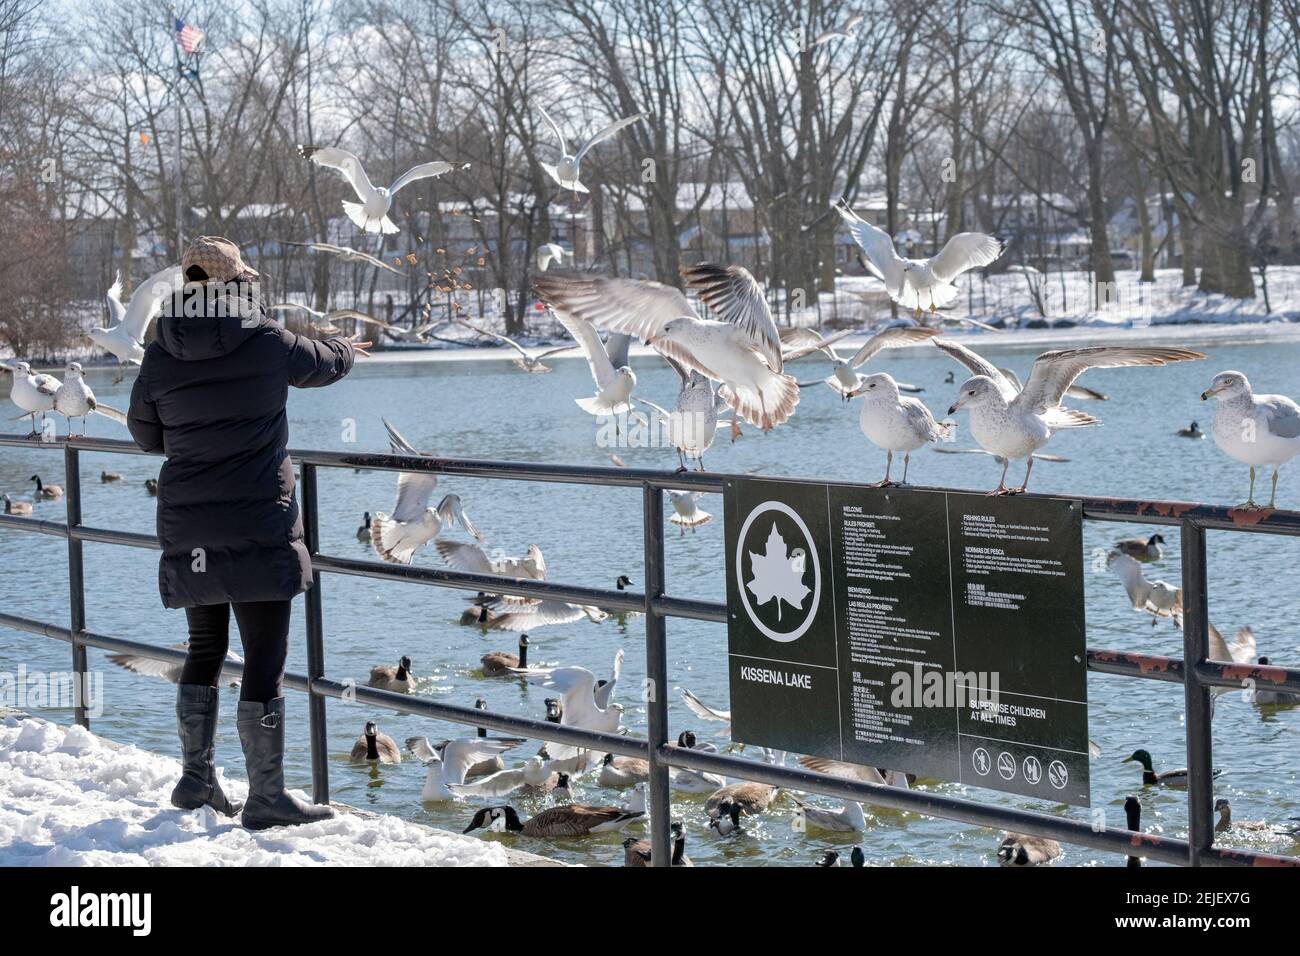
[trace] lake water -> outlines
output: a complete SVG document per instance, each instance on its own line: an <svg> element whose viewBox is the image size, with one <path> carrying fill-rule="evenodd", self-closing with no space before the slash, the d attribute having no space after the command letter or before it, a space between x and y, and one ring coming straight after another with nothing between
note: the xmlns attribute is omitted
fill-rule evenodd
<svg viewBox="0 0 1300 956"><path fill-rule="evenodd" d="M292 444L297 447L387 450L380 415L388 415L417 447L463 457L604 465L607 451L595 445L596 424L572 402L592 392L585 362L558 359L551 375L524 375L505 359L404 363L387 359L359 365L347 380L329 389L291 393ZM1260 390L1300 396L1300 345L1293 341L1214 343L1209 360L1161 369L1097 370L1081 382L1109 394L1112 401L1088 406L1106 425L1057 436L1047 450L1073 459L1035 467L1035 491L1235 503L1245 499L1247 472L1208 441L1187 441L1173 433L1194 418L1207 427L1212 410L1198 399L1215 371L1244 370ZM370 666L410 655L424 695L468 705L481 695L492 709L541 718L545 693L515 681L482 678L477 661L488 649L514 650L515 635L459 626L461 592L326 575L323 594L329 676L364 680ZM640 587L641 498L638 490L450 478L438 490L458 492L489 547L520 554L530 542L545 549L550 580L607 588L625 573ZM860 843L878 863L992 865L1000 833L918 815L868 811L868 831L855 839L795 833L791 802L780 802L735 840L710 839L700 797L676 794L672 813L688 825L688 851L695 861L807 865L828 845ZM1141 793L1144 829L1185 837L1185 793L1141 786L1137 765L1120 762L1137 747L1149 749L1160 769L1185 765L1181 685L1092 674L1089 678L1090 735L1103 751L1092 764L1092 800L1112 825L1122 825L1124 796ZM764 436L752 428L734 445L721 440L706 457L710 470L873 482L883 474L884 453L866 443L857 428L858 409L821 386L805 390L793 421ZM1256 631L1260 653L1293 666L1300 658L1295 587L1300 542L1274 536L1210 533L1210 617L1228 635L1246 623ZM1300 708L1264 711L1233 693L1219 700L1214 725L1217 795L1231 799L1236 819L1282 821L1300 814ZM184 639L184 615L159 607L155 552L86 543L87 626L96 631L162 644ZM413 760L375 772L349 765L345 756L371 713L360 706L329 702L332 793L337 800L459 831L473 812L468 804L421 805L422 766ZM644 673L642 621L637 618L546 627L531 634L533 662L583 665L604 674L619 646L628 650L620 696L632 733L644 733L645 713L635 694ZM63 622L67 617L66 545L55 537L0 532L0 604L24 616ZM91 649L91 667L104 675L105 711L93 728L109 738L175 754L172 685L120 671ZM688 728L724 745L681 704L677 688L686 687L720 707L728 707L725 630L719 625L673 620L668 625L672 734ZM155 502L142 487L160 463L151 457L83 455L84 522L152 534ZM363 511L392 509L394 476L323 468L320 479L322 549L330 555L375 557L355 536ZM1086 579L1089 646L1182 656L1180 632L1130 610L1117 579L1094 571ZM667 550L669 594L723 599L722 501L712 494L700 503L716 520L683 537L668 525ZM963 370L932 348L885 353L867 367L925 387L924 400L941 415L956 394L944 374ZM989 458L922 451L913 457L911 477L915 482L984 491L995 485L1000 467ZM67 645L0 628L0 670L67 670ZM0 489L24 493L31 473L62 483L62 458L55 452L0 449ZM550 843L498 836L523 848L586 864L621 863L621 834ZM309 787L305 697L289 693L290 785ZM633 357L640 395L670 406L676 376L653 357ZM399 741L418 733L434 739L465 732L455 725L380 713L379 726ZM225 691L217 760L243 776L233 719L234 693ZM947 784L935 790L1089 819L1086 811ZM987 336L976 347L1025 376L1036 350ZM1085 522L1085 549L1107 548L1117 537L1151 533L1147 526ZM89 377L101 400L125 409L131 380L113 387L109 370ZM1300 850L1290 837L1244 837L1238 832L1223 841L1294 855ZM672 450L624 449L629 466L676 467ZM1061 864L1118 866L1120 858L1066 845ZM1150 574L1175 583L1179 576L1177 534L1168 532L1167 557ZM1283 472L1278 502L1300 507L1299 462ZM626 795L584 781L575 796L588 803L621 802ZM290 670L305 671L300 600L296 605ZM801 381L825 376L825 362L809 358L796 366ZM103 419L90 422L90 433L125 438L123 429ZM37 515L64 521L62 501L37 505ZM103 468L122 474L121 483L100 483ZM356 422L356 445L344 443L348 419ZM438 555L426 548L416 563L434 566ZM516 805L529 814L545 804L521 799ZM69 711L46 711L53 721L71 722Z"/></svg>

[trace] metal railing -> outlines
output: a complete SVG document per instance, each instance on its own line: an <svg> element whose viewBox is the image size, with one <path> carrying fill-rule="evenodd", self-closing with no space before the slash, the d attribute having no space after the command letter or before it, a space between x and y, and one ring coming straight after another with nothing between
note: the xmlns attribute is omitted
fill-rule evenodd
<svg viewBox="0 0 1300 956"><path fill-rule="evenodd" d="M1178 865L1300 865L1300 859L1214 846L1211 723L1211 688L1241 688L1247 679L1270 689L1300 692L1300 669L1227 663L1208 659L1206 531L1217 530L1300 536L1300 513L1283 511L1244 513L1225 508L1183 503L1094 498L1081 498L1085 519L1175 526L1181 531L1184 659L1089 648L1086 666L1102 674L1183 683L1188 771L1188 839L1174 839L968 799L842 779L801 769L773 766L725 754L677 747L668 735L666 618L675 617L726 623L726 604L670 597L665 593L663 491L671 488L721 493L728 475L304 450L290 452L300 467L305 542L312 557L317 582L306 594L306 674L286 673L284 687L308 694L313 798L320 804L329 800L325 699L344 698L385 709L648 760L648 805L654 865L667 866L670 860L670 774L673 768L687 768L993 828L1006 829ZM645 614L648 727L646 739L590 731L342 682L326 676L321 572L468 590L553 599ZM641 488L643 495L644 593L367 561L322 554L319 547L317 469L322 467L433 472L439 475ZM62 536L68 544L69 620L67 627L0 611L1 625L70 643L74 674L86 674L88 646L180 663L185 652L90 631L86 628L82 550L83 541L158 549L155 536L84 525L81 512L80 452L144 454L131 442L83 436L47 442L0 434L0 445L63 452L67 523L0 514L0 528ZM89 726L84 704L74 712L77 723Z"/></svg>

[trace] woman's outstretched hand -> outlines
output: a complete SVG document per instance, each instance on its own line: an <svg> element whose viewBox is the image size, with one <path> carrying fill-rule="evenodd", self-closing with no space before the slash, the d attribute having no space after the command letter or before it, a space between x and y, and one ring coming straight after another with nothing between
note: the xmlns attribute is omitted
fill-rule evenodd
<svg viewBox="0 0 1300 956"><path fill-rule="evenodd" d="M351 342L353 353L361 357L371 357L368 349L373 346L373 341L364 341L360 342Z"/></svg>

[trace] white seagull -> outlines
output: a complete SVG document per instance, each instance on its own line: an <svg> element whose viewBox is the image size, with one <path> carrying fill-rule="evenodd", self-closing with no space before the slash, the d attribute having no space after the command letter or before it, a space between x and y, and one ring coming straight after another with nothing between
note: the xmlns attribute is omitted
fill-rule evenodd
<svg viewBox="0 0 1300 956"><path fill-rule="evenodd" d="M537 268L539 272L545 272L552 262L562 264L566 255L572 257L572 253L555 243L544 243L539 246L536 255Z"/></svg>
<svg viewBox="0 0 1300 956"><path fill-rule="evenodd" d="M53 409L55 395L61 384L54 376L44 373L32 373L29 363L22 360L11 365L2 366L11 372L13 377L10 392L10 399L24 414L18 417L31 417L33 429L28 437L33 437L41 433L36 426L36 415L40 414L43 421L45 413Z"/></svg>
<svg viewBox="0 0 1300 956"><path fill-rule="evenodd" d="M563 135L555 122L543 108L539 106L539 111L557 138L561 155L556 165L541 163L541 167L563 188L577 192L585 193L589 191L579 180L581 159L598 143L612 136L625 127L648 117L648 113L638 113L613 122L603 128L593 136L574 154L570 154Z"/></svg>
<svg viewBox="0 0 1300 956"><path fill-rule="evenodd" d="M470 768L479 762L496 758L525 741L521 738L483 738L475 736L451 739L440 752L423 737L411 737L406 740L406 748L429 767L420 798L426 802L451 801L460 797L451 787L464 785Z"/></svg>
<svg viewBox="0 0 1300 956"><path fill-rule="evenodd" d="M320 242L301 242L285 241L284 245L296 246L308 248L314 251L326 253L347 262L361 263L384 269L392 273L400 275L404 272L391 264L363 251L330 243Z"/></svg>
<svg viewBox="0 0 1300 956"><path fill-rule="evenodd" d="M397 484L397 499L391 516L383 512L375 512L370 528L372 544L378 554L387 562L410 564L415 551L437 537L444 527L458 525L474 537L481 540L481 536L464 511L459 496L452 494L446 495L435 509L428 505L437 483L437 476L431 472L401 472ZM388 421L384 419L393 454L415 457L430 457L414 449Z"/></svg>
<svg viewBox="0 0 1300 956"><path fill-rule="evenodd" d="M886 329L870 337L851 358L845 360L833 347L834 337L824 339L821 347L817 350L823 351L834 360L832 374L823 381L846 401L861 393L864 377L854 371L883 349L913 346L939 335L939 330L920 326L900 326ZM894 382L899 391L921 391L915 386L907 386ZM791 353L787 353L786 360L791 361Z"/></svg>
<svg viewBox="0 0 1300 956"><path fill-rule="evenodd" d="M686 369L671 359L666 359L678 374L680 382L678 397L671 412L643 398L637 400L652 409L658 421L664 426L666 437L678 452L680 471L687 470L687 459L695 459L699 470L703 471L703 454L712 445L719 426L718 403L711 381L696 371Z"/></svg>
<svg viewBox="0 0 1300 956"><path fill-rule="evenodd" d="M294 303L278 303L267 307L267 312L285 312L296 311L305 314L313 326L322 331L330 332L337 329L337 321L350 319L363 324L372 325L388 332L403 331L395 326L355 309L338 309L322 312L302 304Z"/></svg>
<svg viewBox="0 0 1300 956"><path fill-rule="evenodd" d="M180 266L171 266L156 273L139 284L133 293L128 304L123 304L121 297L122 286L120 271L106 295L110 316L110 326L89 329L84 335L92 343L114 355L119 361L118 382L122 376L122 366L128 363L141 364L144 354L143 340L150 323L160 310L162 301L178 289L182 275Z"/></svg>
<svg viewBox="0 0 1300 956"><path fill-rule="evenodd" d="M557 692L560 696L561 716L560 725L613 734L619 731L623 709L621 705L614 702L603 708L597 704L595 695L597 679L593 672L583 667L568 666L537 672L530 672L524 675L530 684ZM581 749L563 745L548 744L548 750L554 759L566 759L579 753Z"/></svg>
<svg viewBox="0 0 1300 956"><path fill-rule="evenodd" d="M712 515L698 507L698 501L704 496L703 492L695 491L669 490L668 495L673 508L674 512L669 518L670 523L679 525L681 529L681 536L685 536L685 531L688 527L694 532L697 527L711 521Z"/></svg>
<svg viewBox="0 0 1300 956"><path fill-rule="evenodd" d="M683 701L689 710L697 716L704 720L721 723L725 725L724 731L730 728L731 720L731 711L712 707L704 702L688 689L680 688Z"/></svg>
<svg viewBox="0 0 1300 956"><path fill-rule="evenodd" d="M1123 583L1133 610L1151 614L1153 627L1159 617L1171 618L1178 624L1182 616L1182 593L1180 588L1160 580L1152 582L1146 578L1140 563L1130 556L1118 551L1110 551L1107 556L1107 566Z"/></svg>
<svg viewBox="0 0 1300 956"><path fill-rule="evenodd" d="M501 771L485 777L472 784L450 784L448 788L455 796L476 796L499 797L506 796L523 787L542 789L546 787L554 774L578 775L588 770L589 758L584 752L563 760L554 760L539 756L531 757L518 767Z"/></svg>
<svg viewBox="0 0 1300 956"><path fill-rule="evenodd" d="M597 391L594 397L574 399L581 409L593 415L617 415L631 410L630 397L636 382L636 376L626 363L617 367L612 362L605 343L600 339L591 323L577 315L556 311L556 318L571 334L586 356Z"/></svg>
<svg viewBox="0 0 1300 956"><path fill-rule="evenodd" d="M1035 361L1024 389L1019 390L993 365L958 343L937 337L933 343L975 374L960 386L958 397L949 409L949 415L964 407L970 409L970 435L987 451L1005 460L999 485L991 494L1024 493L1033 467L1033 453L1059 430L1100 424L1097 418L1077 410L1063 408L1060 403L1071 383L1087 369L1162 365L1205 358L1205 354L1182 348L1101 346L1042 353ZM1027 458L1026 478L1019 489L1008 489L1004 483L1011 459Z"/></svg>
<svg viewBox="0 0 1300 956"><path fill-rule="evenodd" d="M107 655L108 661L128 671L144 676L158 677L174 684L179 683L183 668L183 663L156 659L128 653ZM242 665L243 659L233 651L227 650L224 663ZM239 679L226 672L223 664L222 681L233 687L238 687L240 683ZM188 650L189 641L169 645L172 649Z"/></svg>
<svg viewBox="0 0 1300 956"><path fill-rule="evenodd" d="M849 17L842 25L825 31L817 36L812 45L816 46L826 43L833 39L853 40L856 36L851 32L864 20L864 15L857 14Z"/></svg>
<svg viewBox="0 0 1300 956"><path fill-rule="evenodd" d="M66 368L64 383L54 393L53 410L61 414L68 420L69 434L71 434L71 420L79 417L82 421L84 435L86 417L93 412L104 416L122 425L126 425L126 414L117 409L97 402L93 392L84 380L81 364L72 361Z"/></svg>
<svg viewBox="0 0 1300 956"><path fill-rule="evenodd" d="M989 265L1002 255L1006 245L996 238L982 233L964 232L952 236L936 256L926 259L906 259L898 255L889 234L864 220L841 198L833 206L848 225L850 233L863 252L868 267L884 284L891 298L901 306L914 309L918 317L925 308L932 313L950 305L958 298L959 291L952 283L957 276L970 269Z"/></svg>
<svg viewBox="0 0 1300 956"><path fill-rule="evenodd" d="M896 382L886 373L876 373L863 378L856 392L864 397L859 417L860 430L870 442L887 451L886 476L877 484L882 488L893 484L890 478L893 453L904 452L904 471L901 483L906 483L911 451L918 449L929 443L945 440L950 434L950 424L939 423L925 405L916 398L900 396Z"/></svg>
<svg viewBox="0 0 1300 956"><path fill-rule="evenodd" d="M335 169L341 172L352 187L360 203L343 201L342 206L349 219L366 232L390 234L400 232L399 228L388 216L395 194L403 187L414 181L443 175L450 171L468 168L469 164L434 161L413 166L401 175L387 188L374 186L365 171L359 158L352 152L336 147L323 147L299 144L298 149L302 157L318 165Z"/></svg>
<svg viewBox="0 0 1300 956"><path fill-rule="evenodd" d="M1246 376L1240 372L1228 370L1215 375L1209 388L1201 394L1202 401L1217 396L1218 402L1211 428L1211 435L1220 449L1231 457L1250 466L1250 490L1247 502L1241 507L1253 509L1258 507L1252 498L1257 466L1272 465L1272 491L1267 508L1274 508L1279 467L1300 454L1300 406L1290 398L1280 395L1255 395Z"/></svg>
<svg viewBox="0 0 1300 956"><path fill-rule="evenodd" d="M721 383L717 394L742 417L765 431L788 420L800 398L796 379L784 373L781 341L761 287L744 267L699 264L681 267L681 275L719 319L702 321L680 290L654 281L592 276L540 276L535 285L540 297L556 312L580 317L600 328L632 334L684 367ZM739 428L733 421L733 437Z"/></svg>
<svg viewBox="0 0 1300 956"><path fill-rule="evenodd" d="M578 347L577 343L560 346L537 354L531 353L512 338L480 327L462 319L456 318L457 323L479 334L499 341L517 352L518 356L514 361L515 366L526 372L533 373L544 373L552 370L542 362L549 357L571 351Z"/></svg>

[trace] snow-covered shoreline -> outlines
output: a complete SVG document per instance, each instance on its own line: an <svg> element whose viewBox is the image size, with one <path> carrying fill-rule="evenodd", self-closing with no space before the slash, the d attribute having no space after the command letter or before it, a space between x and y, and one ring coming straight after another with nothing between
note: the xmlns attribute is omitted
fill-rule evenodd
<svg viewBox="0 0 1300 956"><path fill-rule="evenodd" d="M341 811L331 820L300 827L253 832L208 810L182 811L170 806L169 793L180 773L177 760L101 738L78 726L66 728L44 721L10 716L0 719L0 867L25 866L508 866L508 851L500 844L429 828L387 814ZM243 799L247 789L243 781L223 779L223 786L233 798Z"/></svg>

